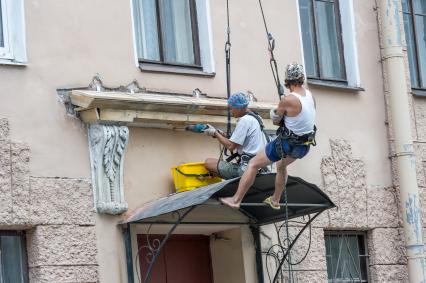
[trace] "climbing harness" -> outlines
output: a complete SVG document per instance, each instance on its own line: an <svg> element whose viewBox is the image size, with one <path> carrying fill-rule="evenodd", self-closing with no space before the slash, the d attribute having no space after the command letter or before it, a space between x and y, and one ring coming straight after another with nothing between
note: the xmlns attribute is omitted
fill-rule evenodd
<svg viewBox="0 0 426 283"><path fill-rule="evenodd" d="M290 130L283 124L277 131L277 136L276 149L278 154L282 159L287 157L287 156L283 149L282 142L283 140L287 140L289 145L291 148L296 146L303 145L309 145L316 146L316 140L315 138L317 129L315 125L314 126L313 131L307 134L300 136L295 134Z"/></svg>

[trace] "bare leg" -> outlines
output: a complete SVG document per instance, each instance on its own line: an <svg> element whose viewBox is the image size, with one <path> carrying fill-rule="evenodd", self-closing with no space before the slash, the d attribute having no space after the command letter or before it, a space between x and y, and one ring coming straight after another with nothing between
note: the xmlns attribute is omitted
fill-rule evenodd
<svg viewBox="0 0 426 283"><path fill-rule="evenodd" d="M285 187L287 180L288 175L287 170L287 166L293 162L295 161L295 159L288 157L282 160L281 160L276 163L277 169L277 171L275 181L275 188L274 193L272 197L272 203L277 206L280 202L281 196L285 188Z"/></svg>
<svg viewBox="0 0 426 283"><path fill-rule="evenodd" d="M255 157L251 159L248 165L246 170L242 176L239 183L238 189L233 197L224 198L220 198L221 202L229 206L234 208L238 208L243 198L247 192L254 182L259 169L273 163L267 157L264 151L260 151Z"/></svg>
<svg viewBox="0 0 426 283"><path fill-rule="evenodd" d="M208 171L213 174L218 176L219 174L217 168L217 167L219 160L214 158L207 158L205 161L205 166Z"/></svg>

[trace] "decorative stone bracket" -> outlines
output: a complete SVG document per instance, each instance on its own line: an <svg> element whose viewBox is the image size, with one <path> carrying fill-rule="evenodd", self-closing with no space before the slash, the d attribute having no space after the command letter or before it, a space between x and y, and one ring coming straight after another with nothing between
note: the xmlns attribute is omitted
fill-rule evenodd
<svg viewBox="0 0 426 283"><path fill-rule="evenodd" d="M89 126L89 139L92 179L94 191L95 204L96 208L99 213L115 214L120 214L128 210L128 204L124 201L123 178L123 168L124 156L129 136L129 131L126 126L104 125L93 124Z"/></svg>

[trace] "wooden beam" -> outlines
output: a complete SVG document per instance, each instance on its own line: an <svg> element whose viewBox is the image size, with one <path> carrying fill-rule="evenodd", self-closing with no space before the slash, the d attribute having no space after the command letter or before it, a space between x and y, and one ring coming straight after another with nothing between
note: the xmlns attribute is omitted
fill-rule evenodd
<svg viewBox="0 0 426 283"><path fill-rule="evenodd" d="M92 108L90 109L82 110L78 112L81 118L84 123L94 123L98 121L100 119L98 111L96 108Z"/></svg>
<svg viewBox="0 0 426 283"><path fill-rule="evenodd" d="M107 109L100 109L99 121L104 122L123 122L130 126L143 123L145 125L152 123L153 125L166 124L173 125L180 128L190 124L205 123L217 126L226 126L227 120L225 116L211 115L187 114L166 112L129 110ZM276 129L271 120L269 119L264 119L265 129L272 131ZM236 123L236 119L232 118L231 122L234 126Z"/></svg>

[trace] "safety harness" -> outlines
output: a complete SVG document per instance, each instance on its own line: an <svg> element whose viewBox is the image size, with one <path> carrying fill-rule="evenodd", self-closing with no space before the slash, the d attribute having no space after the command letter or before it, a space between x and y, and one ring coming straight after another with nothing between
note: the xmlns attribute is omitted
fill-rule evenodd
<svg viewBox="0 0 426 283"><path fill-rule="evenodd" d="M313 131L307 134L301 136L294 133L289 129L285 126L284 122L283 122L277 131L277 135L276 150L280 157L281 158L286 158L287 156L283 149L282 142L283 140L287 140L290 147L292 147L302 145L309 145L316 146L316 140L315 138L317 130L317 127L314 125Z"/></svg>

